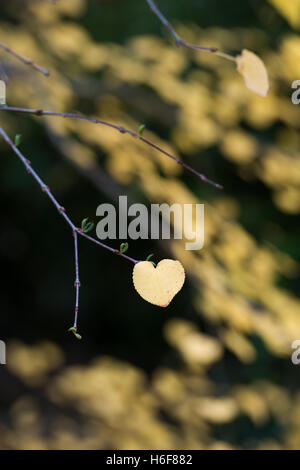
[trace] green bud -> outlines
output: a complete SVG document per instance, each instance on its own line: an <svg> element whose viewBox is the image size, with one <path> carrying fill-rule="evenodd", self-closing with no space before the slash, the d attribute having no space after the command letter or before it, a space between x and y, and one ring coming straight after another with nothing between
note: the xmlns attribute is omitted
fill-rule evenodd
<svg viewBox="0 0 300 470"><path fill-rule="evenodd" d="M146 126L145 124L141 124L139 128L139 131L138 132L140 137L142 137L144 131L146 127Z"/></svg>
<svg viewBox="0 0 300 470"><path fill-rule="evenodd" d="M122 254L126 253L129 247L128 243L122 243L120 246L120 253Z"/></svg>
<svg viewBox="0 0 300 470"><path fill-rule="evenodd" d="M81 340L82 338L82 336L81 335L77 333L77 329L74 327L72 327L68 329L68 331L73 333L76 338L76 339Z"/></svg>
<svg viewBox="0 0 300 470"><path fill-rule="evenodd" d="M95 224L91 221L89 221L89 218L84 218L81 223L81 227L83 232L86 233L91 232L89 231L93 230Z"/></svg>
<svg viewBox="0 0 300 470"><path fill-rule="evenodd" d="M18 134L15 136L14 143L17 148L21 143L22 139L22 135L21 134Z"/></svg>

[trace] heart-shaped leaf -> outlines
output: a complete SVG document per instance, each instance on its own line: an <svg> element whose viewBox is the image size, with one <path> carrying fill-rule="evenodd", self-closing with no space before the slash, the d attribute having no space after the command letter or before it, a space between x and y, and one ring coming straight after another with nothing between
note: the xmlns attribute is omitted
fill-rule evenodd
<svg viewBox="0 0 300 470"><path fill-rule="evenodd" d="M181 289L185 280L185 272L183 267L179 261L164 259L158 263L156 267L149 261L143 261L136 264L133 271L133 282L136 290L143 299L155 305L163 307L167 307L173 298Z"/></svg>

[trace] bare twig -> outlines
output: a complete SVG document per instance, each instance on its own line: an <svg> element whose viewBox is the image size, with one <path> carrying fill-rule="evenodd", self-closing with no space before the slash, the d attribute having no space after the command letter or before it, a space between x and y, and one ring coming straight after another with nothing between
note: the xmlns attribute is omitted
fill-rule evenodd
<svg viewBox="0 0 300 470"><path fill-rule="evenodd" d="M223 186L213 181L208 178L203 174L194 169L184 162L168 152L159 146L136 132L132 131L121 126L116 125L105 121L89 117L74 113L62 113L49 111L45 111L41 109L31 109L15 107L4 106L0 107L0 111L4 111L17 112L39 116L54 116L59 117L76 119L88 121L92 123L102 125L116 130L123 134L128 134L131 136L140 140L149 146L153 148L162 154L173 160L178 164L183 167L188 171L195 175L204 182L212 185L218 189L223 189Z"/></svg>
<svg viewBox="0 0 300 470"><path fill-rule="evenodd" d="M207 52L213 52L213 53L217 52L217 48L215 47L205 47L188 43L180 38L179 36L169 22L161 12L153 0L146 0L147 3L152 11L158 18L165 27L168 30L175 40L176 44L179 48L179 46L185 47L190 49L206 51Z"/></svg>
<svg viewBox="0 0 300 470"><path fill-rule="evenodd" d="M0 42L0 48L6 52L13 56L22 62L26 65L30 66L34 69L46 76L50 76L50 72L46 69L38 65L31 60L23 56L22 56L13 50L11 49L6 45Z"/></svg>
<svg viewBox="0 0 300 470"><path fill-rule="evenodd" d="M80 287L79 272L78 248L78 238L77 231L73 231L74 241L75 264L75 281L74 286L76 290L75 311L73 329L74 327L75 331L76 333L77 331L78 314L79 308L79 291Z"/></svg>
<svg viewBox="0 0 300 470"><path fill-rule="evenodd" d="M153 0L146 0L147 3L152 11L158 18L165 27L168 30L175 40L175 42L178 47L182 46L190 49L197 50L214 53L218 56L231 61L236 62L236 57L232 56L228 54L218 50L218 48L214 47L205 47L197 45L191 44L181 39L169 22L161 12L158 8L156 4Z"/></svg>
<svg viewBox="0 0 300 470"><path fill-rule="evenodd" d="M126 259L134 264L138 263L140 261L135 259L134 259L122 253L118 250L111 247L97 240L83 232L81 229L77 229L78 233L83 237L87 239L105 249L108 250L114 254L118 255L125 259Z"/></svg>
<svg viewBox="0 0 300 470"><path fill-rule="evenodd" d="M0 61L0 76L2 80L3 80L6 85L8 84L9 80L7 74L3 65L2 61Z"/></svg>
<svg viewBox="0 0 300 470"><path fill-rule="evenodd" d="M78 247L78 235L83 237L103 248L135 264L139 262L139 261L130 257L84 233L81 228L77 227L68 216L65 209L56 199L53 195L49 187L46 185L33 168L30 161L26 158L11 140L2 127L0 127L0 133L4 139L21 161L25 167L28 173L32 175L35 180L54 205L60 214L71 228L74 238L75 266L75 286L76 290L75 311L74 325L73 327L75 334L77 330L77 325L79 305L79 291L80 287L79 274Z"/></svg>

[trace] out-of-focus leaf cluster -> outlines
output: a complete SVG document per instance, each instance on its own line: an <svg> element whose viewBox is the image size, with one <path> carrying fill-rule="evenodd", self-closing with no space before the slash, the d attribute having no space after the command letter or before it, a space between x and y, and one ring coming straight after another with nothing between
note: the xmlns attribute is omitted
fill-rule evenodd
<svg viewBox="0 0 300 470"><path fill-rule="evenodd" d="M8 105L50 109L63 112L75 110L83 103L97 117L137 130L142 122L148 122L144 134L162 147L183 158L225 186L223 194L184 175L180 167L147 147L140 141L88 122L55 118L37 118L57 150L101 190L101 182L94 176L104 164L108 177L130 193L133 189L150 203L205 203L205 248L199 252L185 251L184 241L171 241L167 246L170 256L181 261L190 280L191 295L186 310L194 312L190 319L184 319L181 311L165 325L164 338L177 357L177 367L162 362L149 379L138 367L112 357L98 358L86 365L63 366L63 350L56 345L45 343L30 347L20 343L11 343L8 348L8 371L26 385L26 392L18 396L11 407L8 420L0 427L0 447L5 448L109 448L130 449L163 448L298 448L300 443L300 396L298 391L289 389L281 368L276 377L268 369L274 361L297 374L297 367L290 365L291 342L300 337L300 301L293 291L280 286L282 279L292 279L298 275L298 261L277 247L287 234L278 221L280 217L298 215L300 211L299 111L290 98L292 81L300 77L300 36L293 31L279 36L276 49L271 46L267 31L250 27L225 29L215 27L202 30L194 24L178 24L178 32L189 42L238 51L241 46L258 52L267 66L271 79L271 92L265 100L247 91L233 64L213 55L175 48L162 37L147 35L132 37L124 44L95 42L79 21L88 3L83 0L61 1L54 6L43 2L33 2L18 14L23 26L1 21L1 33L8 45L51 70L51 77L45 80L6 58L13 72L7 95ZM253 210L244 195L254 186L259 188L256 203L263 230L255 226L259 234L251 233L251 220L244 223L244 213ZM268 222L268 208L260 212L260 197L268 197L278 220ZM5 115L5 125L12 135L21 132L15 115ZM235 370L227 367L228 354L235 359ZM244 370L249 370L249 380L239 378ZM36 399L35 388L39 386L40 396ZM162 128L161 135L150 128ZM201 319L202 332L196 322Z"/></svg>

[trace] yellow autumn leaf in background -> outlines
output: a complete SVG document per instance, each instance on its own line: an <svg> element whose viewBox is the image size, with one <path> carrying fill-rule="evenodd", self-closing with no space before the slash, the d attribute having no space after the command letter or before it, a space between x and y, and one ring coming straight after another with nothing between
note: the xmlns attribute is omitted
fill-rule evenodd
<svg viewBox="0 0 300 470"><path fill-rule="evenodd" d="M269 81L267 71L265 66L263 62L257 55L250 51L246 49L242 50L242 54L236 57L237 67L238 72L242 75L245 81L246 86L252 91L263 97L267 96L269 89Z"/></svg>
<svg viewBox="0 0 300 470"><path fill-rule="evenodd" d="M269 4L270 2L281 14L288 22L289 24L295 28L299 28L300 24L300 0L269 0Z"/></svg>
<svg viewBox="0 0 300 470"><path fill-rule="evenodd" d="M180 262L168 259L164 259L158 263L156 269L150 261L144 261L136 264L133 271L133 279L134 287L142 298L152 304L163 307L167 307L173 298L181 289L184 283L185 277L185 272L183 267Z"/></svg>

